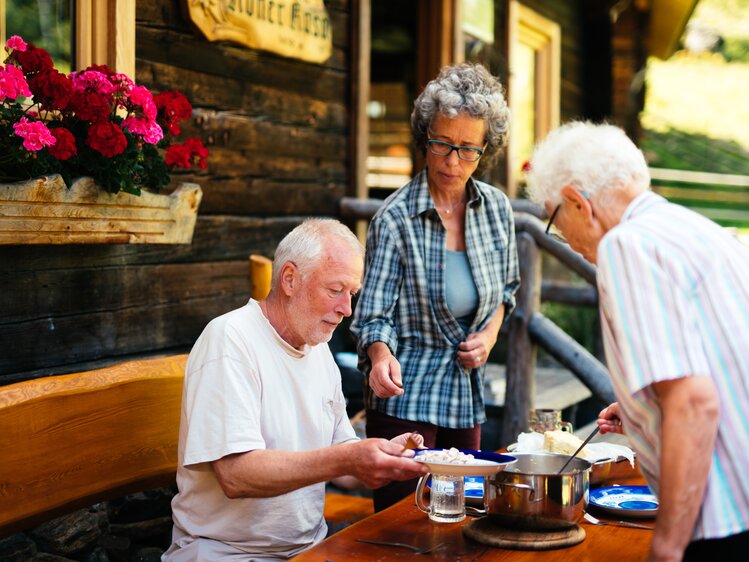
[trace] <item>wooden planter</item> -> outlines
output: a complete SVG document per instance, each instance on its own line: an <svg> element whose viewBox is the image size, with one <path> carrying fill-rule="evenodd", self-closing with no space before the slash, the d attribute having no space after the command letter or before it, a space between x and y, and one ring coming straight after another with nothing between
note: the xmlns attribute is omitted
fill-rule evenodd
<svg viewBox="0 0 749 562"><path fill-rule="evenodd" d="M99 189L90 178L80 178L68 189L60 175L54 175L12 184L0 184L0 244L113 244L117 243L186 244L191 242L202 191L197 184L183 183L170 195L153 194L143 191L141 197L125 193L112 194Z"/></svg>

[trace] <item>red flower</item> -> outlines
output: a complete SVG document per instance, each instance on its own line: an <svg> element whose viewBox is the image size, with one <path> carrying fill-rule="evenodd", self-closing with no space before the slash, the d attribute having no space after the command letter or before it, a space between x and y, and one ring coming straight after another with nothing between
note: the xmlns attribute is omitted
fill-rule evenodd
<svg viewBox="0 0 749 562"><path fill-rule="evenodd" d="M189 169L196 160L198 165L201 169L205 169L207 165L206 159L208 155L208 151L200 140L196 138L191 138L186 140L183 145L175 144L167 148L165 159L167 166L171 169L175 167L179 167Z"/></svg>
<svg viewBox="0 0 749 562"><path fill-rule="evenodd" d="M96 92L84 91L86 92L77 92L70 102L70 107L74 110L76 117L84 121L97 122L107 121L110 113L110 106L106 97Z"/></svg>
<svg viewBox="0 0 749 562"><path fill-rule="evenodd" d="M92 64L84 70L91 70L99 72L109 76L113 76L117 73L108 66L106 65L100 65Z"/></svg>
<svg viewBox="0 0 749 562"><path fill-rule="evenodd" d="M190 151L182 145L175 144L168 147L166 151L165 159L167 166L171 169L175 167L190 168L191 164L190 159Z"/></svg>
<svg viewBox="0 0 749 562"><path fill-rule="evenodd" d="M194 137L188 139L184 142L184 146L191 152L192 159L197 158L199 167L204 170L207 166L208 149L205 147L200 139Z"/></svg>
<svg viewBox="0 0 749 562"><path fill-rule="evenodd" d="M46 70L53 70L54 64L49 54L43 49L38 48L31 43L28 43L26 51L15 51L13 55L21 66L26 75Z"/></svg>
<svg viewBox="0 0 749 562"><path fill-rule="evenodd" d="M88 129L87 140L88 145L93 149L107 157L111 158L124 152L127 147L127 139L119 126L111 122L106 121L92 124Z"/></svg>
<svg viewBox="0 0 749 562"><path fill-rule="evenodd" d="M39 103L43 107L50 109L62 110L66 109L72 98L74 93L71 81L63 74L53 69L49 70L43 70L36 74L29 82L29 87L34 97L34 101Z"/></svg>
<svg viewBox="0 0 749 562"><path fill-rule="evenodd" d="M50 129L51 134L56 138L56 143L48 148L48 152L56 159L60 161L66 160L77 154L77 149L74 136L70 131L63 127Z"/></svg>
<svg viewBox="0 0 749 562"><path fill-rule="evenodd" d="M157 122L164 128L174 135L178 135L182 129L176 124L189 118L192 112L192 106L184 95L177 91L167 91L154 96L154 101L158 110Z"/></svg>

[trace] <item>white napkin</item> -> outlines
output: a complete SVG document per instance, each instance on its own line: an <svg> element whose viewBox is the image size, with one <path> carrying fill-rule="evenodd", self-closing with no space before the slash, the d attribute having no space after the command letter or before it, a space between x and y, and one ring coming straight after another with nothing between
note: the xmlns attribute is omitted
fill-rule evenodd
<svg viewBox="0 0 749 562"><path fill-rule="evenodd" d="M586 460L593 463L607 460L618 460L625 458L629 461L632 467L634 467L634 453L630 448L623 445L601 442L589 443L585 446L585 451L579 455ZM518 435L516 447L507 448L512 452L526 453L535 452L544 452L544 437L542 433L536 432L527 432Z"/></svg>

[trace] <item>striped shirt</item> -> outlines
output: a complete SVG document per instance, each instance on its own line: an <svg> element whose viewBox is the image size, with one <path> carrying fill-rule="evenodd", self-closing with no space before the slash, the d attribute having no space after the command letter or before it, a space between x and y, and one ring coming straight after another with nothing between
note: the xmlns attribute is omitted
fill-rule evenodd
<svg viewBox="0 0 749 562"><path fill-rule="evenodd" d="M658 490L661 414L658 399L651 385L656 382L690 376L710 376L720 397L720 421L705 495L692 540L730 536L749 529L749 306L749 250L719 226L703 217L650 192L644 192L627 207L620 224L603 236L597 254L601 318L607 359L623 420L644 475L656 494Z"/></svg>
<svg viewBox="0 0 749 562"><path fill-rule="evenodd" d="M445 286L446 232L430 195L425 169L402 188L392 194L371 221L368 232L365 275L351 330L358 339L360 367L367 376L371 367L365 350L374 342L385 342L400 363L405 394L386 399L378 399L366 384L365 403L368 408L402 419L430 423L447 428L467 428L486 421L483 393L484 368L465 371L457 359L458 345L466 339L468 333L482 329L503 302L507 317L515 304L514 294L520 284L513 218L509 201L503 193L490 185L472 179L468 180L465 225L466 252L478 295L478 307L467 333L448 309Z"/></svg>

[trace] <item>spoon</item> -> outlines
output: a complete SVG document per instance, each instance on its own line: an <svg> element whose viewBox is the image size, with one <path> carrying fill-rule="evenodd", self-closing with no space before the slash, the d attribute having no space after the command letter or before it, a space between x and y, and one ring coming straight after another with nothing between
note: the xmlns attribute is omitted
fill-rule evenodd
<svg viewBox="0 0 749 562"><path fill-rule="evenodd" d="M568 465L580 452L591 439L599 432L600 426L596 425L596 427L573 454L569 458L564 464L558 472L560 475Z"/></svg>

